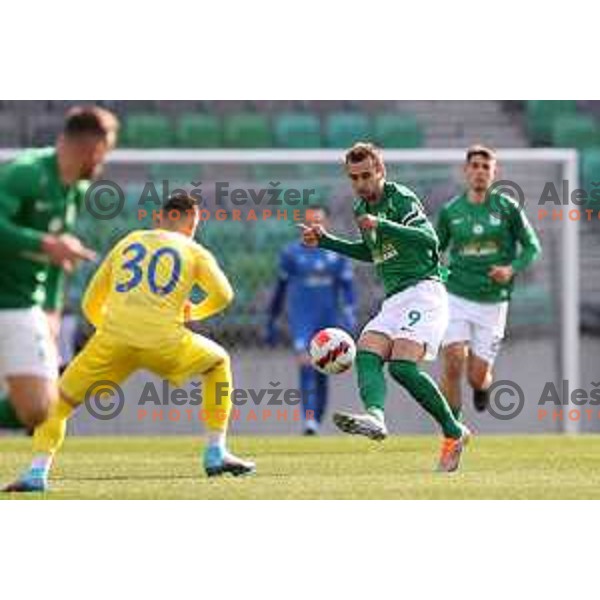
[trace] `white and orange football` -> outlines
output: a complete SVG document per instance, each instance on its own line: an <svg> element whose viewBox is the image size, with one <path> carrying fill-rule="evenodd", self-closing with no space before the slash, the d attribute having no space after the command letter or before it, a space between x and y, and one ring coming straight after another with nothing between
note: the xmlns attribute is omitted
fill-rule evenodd
<svg viewBox="0 0 600 600"><path fill-rule="evenodd" d="M350 335L342 329L336 328L327 328L321 330L314 335L310 343L309 351L313 367L320 372L326 374L339 374L349 369L353 364L356 354L356 346L354 341Z"/></svg>

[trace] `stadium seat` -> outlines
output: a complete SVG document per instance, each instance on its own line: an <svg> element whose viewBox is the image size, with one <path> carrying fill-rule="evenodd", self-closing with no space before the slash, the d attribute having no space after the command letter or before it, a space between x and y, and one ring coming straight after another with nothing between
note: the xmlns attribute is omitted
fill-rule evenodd
<svg viewBox="0 0 600 600"><path fill-rule="evenodd" d="M216 148L221 147L223 143L221 125L219 120L215 115L201 114L185 114L178 120L176 131L176 142L177 146L187 148Z"/></svg>
<svg viewBox="0 0 600 600"><path fill-rule="evenodd" d="M583 149L596 147L600 146L600 131L593 117L589 115L580 115L574 114L558 117L554 122L552 134L552 139L553 145L558 147Z"/></svg>
<svg viewBox="0 0 600 600"><path fill-rule="evenodd" d="M345 112L332 114L326 119L325 134L327 146L333 148L346 148L358 141L373 141L370 134L369 119L367 116L360 113Z"/></svg>
<svg viewBox="0 0 600 600"><path fill-rule="evenodd" d="M224 139L226 147L237 148L263 148L272 146L272 136L267 117L259 114L245 113L241 113L225 117L224 128Z"/></svg>
<svg viewBox="0 0 600 600"><path fill-rule="evenodd" d="M384 148L414 148L421 147L423 143L423 132L416 118L412 116L392 114L383 114L376 117L374 126L375 136L375 140L377 144Z"/></svg>
<svg viewBox="0 0 600 600"><path fill-rule="evenodd" d="M276 117L274 126L276 142L277 146L293 148L317 148L321 146L321 139L320 122L317 116L312 114L294 113L286 113Z"/></svg>
<svg viewBox="0 0 600 600"><path fill-rule="evenodd" d="M151 148L172 146L173 139L172 130L168 119L164 116L146 114L148 115L132 115L126 118L123 135L123 144L130 147Z"/></svg>
<svg viewBox="0 0 600 600"><path fill-rule="evenodd" d="M553 124L556 119L561 116L576 113L576 101L572 100L550 101L542 100L527 101L526 110L527 126L528 132L535 145L547 145L551 143Z"/></svg>

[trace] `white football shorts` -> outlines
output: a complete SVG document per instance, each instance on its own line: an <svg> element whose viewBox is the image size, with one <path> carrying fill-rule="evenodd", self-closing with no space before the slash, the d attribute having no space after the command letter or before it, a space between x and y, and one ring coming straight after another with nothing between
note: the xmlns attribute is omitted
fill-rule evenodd
<svg viewBox="0 0 600 600"><path fill-rule="evenodd" d="M448 299L445 286L440 281L430 280L424 280L415 285L392 296L383 301L379 313L367 323L363 330L382 333L392 339L406 339L424 344L425 348L424 360L434 360L436 356L448 325Z"/></svg>

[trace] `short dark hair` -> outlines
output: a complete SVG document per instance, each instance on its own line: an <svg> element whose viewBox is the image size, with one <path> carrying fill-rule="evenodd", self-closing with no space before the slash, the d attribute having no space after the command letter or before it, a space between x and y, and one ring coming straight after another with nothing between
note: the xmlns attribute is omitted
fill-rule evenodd
<svg viewBox="0 0 600 600"><path fill-rule="evenodd" d="M489 147L480 144L476 144L468 148L466 154L466 162L469 163L472 158L476 156L480 156L489 160L496 160L496 152Z"/></svg>
<svg viewBox="0 0 600 600"><path fill-rule="evenodd" d="M75 106L67 112L63 129L64 135L68 137L76 137L90 135L105 138L112 134L116 135L119 128L119 122L116 116L111 112L103 108L96 106Z"/></svg>
<svg viewBox="0 0 600 600"><path fill-rule="evenodd" d="M182 191L183 192L177 192L171 195L165 202L163 206L163 212L168 213L171 211L177 211L180 213L186 213L189 211L193 210L197 203L196 199L195 199L187 193Z"/></svg>
<svg viewBox="0 0 600 600"><path fill-rule="evenodd" d="M346 152L345 159L345 165L359 163L369 158L372 158L376 162L383 166L383 160L381 150L371 143L365 142L357 142Z"/></svg>

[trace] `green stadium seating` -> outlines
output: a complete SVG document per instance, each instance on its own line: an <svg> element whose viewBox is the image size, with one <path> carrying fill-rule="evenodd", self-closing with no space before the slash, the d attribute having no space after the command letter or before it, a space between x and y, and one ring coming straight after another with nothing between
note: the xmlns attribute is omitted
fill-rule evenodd
<svg viewBox="0 0 600 600"><path fill-rule="evenodd" d="M150 148L163 147L169 147L173 145L173 132L168 118L160 115L148 115L132 115L126 118L123 135L123 144L130 147Z"/></svg>
<svg viewBox="0 0 600 600"><path fill-rule="evenodd" d="M268 120L265 115L248 113L244 114L241 113L225 117L224 128L224 139L226 147L237 148L260 148L271 147L273 142Z"/></svg>
<svg viewBox="0 0 600 600"><path fill-rule="evenodd" d="M185 114L179 119L176 130L176 142L177 146L185 148L217 148L222 146L223 142L221 125L219 120L216 116L207 114Z"/></svg>
<svg viewBox="0 0 600 600"><path fill-rule="evenodd" d="M326 120L325 131L326 142L328 147L335 148L346 148L358 141L373 141L370 129L369 119L365 114L349 112L330 114Z"/></svg>
<svg viewBox="0 0 600 600"><path fill-rule="evenodd" d="M286 113L276 117L274 125L276 144L281 147L296 148L317 148L321 146L321 137L320 122L317 116L312 114L294 113Z"/></svg>
<svg viewBox="0 0 600 600"><path fill-rule="evenodd" d="M547 145L551 143L553 124L556 119L561 116L576 113L576 102L572 100L550 101L544 100L527 101L526 108L527 128L532 141L537 145Z"/></svg>
<svg viewBox="0 0 600 600"><path fill-rule="evenodd" d="M552 141L554 146L568 148L572 147L579 149L591 148L600 146L600 131L593 117L589 115L582 115L573 114L558 117L554 122L552 134Z"/></svg>
<svg viewBox="0 0 600 600"><path fill-rule="evenodd" d="M374 125L375 135L375 139L378 145L384 148L415 148L423 146L423 132L416 118L412 116L392 114L384 114L376 116Z"/></svg>

